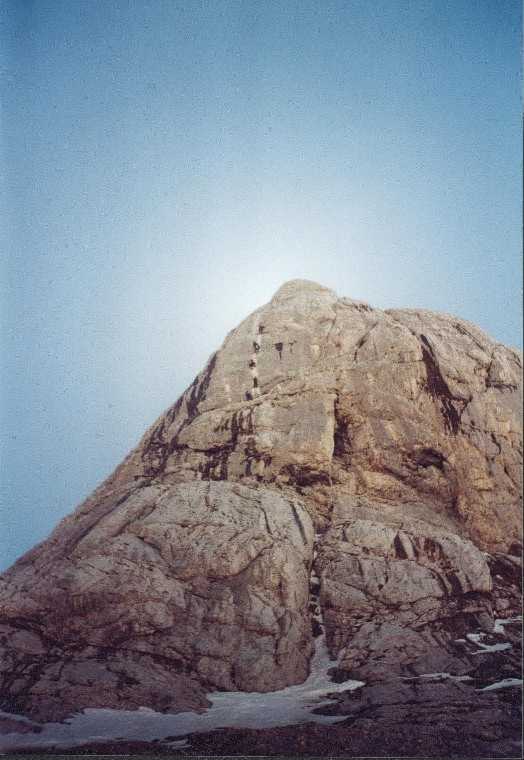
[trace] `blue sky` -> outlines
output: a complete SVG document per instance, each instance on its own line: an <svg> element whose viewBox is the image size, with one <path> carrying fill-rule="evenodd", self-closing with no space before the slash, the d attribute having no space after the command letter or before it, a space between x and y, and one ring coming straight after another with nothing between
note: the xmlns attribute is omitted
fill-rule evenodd
<svg viewBox="0 0 524 760"><path fill-rule="evenodd" d="M4 3L0 12L2 111L1 130L3 249L2 341L6 358L2 378L3 427L0 564L4 567L41 538L115 467L156 416L178 397L230 329L291 277L307 277L379 307L416 306L455 313L475 322L500 341L521 347L521 200L520 3L512 0L346 0L214 1L21 0Z"/></svg>

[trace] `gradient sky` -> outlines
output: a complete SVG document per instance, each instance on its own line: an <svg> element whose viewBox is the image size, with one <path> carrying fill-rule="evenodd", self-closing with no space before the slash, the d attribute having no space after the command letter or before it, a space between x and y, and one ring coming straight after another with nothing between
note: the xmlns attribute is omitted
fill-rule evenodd
<svg viewBox="0 0 524 760"><path fill-rule="evenodd" d="M455 313L477 323L498 340L521 347L521 128L520 77L521 13L519 0L254 0L102 0L4 1L0 29L2 105L0 143L4 259L2 413L3 420L0 564L3 568L40 539L114 468L158 414L179 396L231 328L270 297L283 281L296 277L312 279L379 307L416 306Z"/></svg>

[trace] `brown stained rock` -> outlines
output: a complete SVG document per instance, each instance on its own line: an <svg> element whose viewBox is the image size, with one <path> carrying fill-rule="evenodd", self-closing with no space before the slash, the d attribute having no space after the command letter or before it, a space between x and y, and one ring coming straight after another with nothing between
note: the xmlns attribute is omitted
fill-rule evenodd
<svg viewBox="0 0 524 760"><path fill-rule="evenodd" d="M0 578L0 671L4 710L19 711L49 720L88 706L136 707L142 705L163 711L206 707L206 692L215 689L271 690L302 681L307 675L312 643L308 590L315 530L319 532L317 565L329 647L341 656L340 672L355 672L376 683L392 673L469 672L471 656L453 641L475 628L489 630L494 618L519 614L518 557L521 553L522 363L518 353L495 342L476 327L455 317L419 310L377 310L310 282L298 280L284 284L271 300L234 329L182 397L158 419L115 472L42 543L23 557Z"/></svg>

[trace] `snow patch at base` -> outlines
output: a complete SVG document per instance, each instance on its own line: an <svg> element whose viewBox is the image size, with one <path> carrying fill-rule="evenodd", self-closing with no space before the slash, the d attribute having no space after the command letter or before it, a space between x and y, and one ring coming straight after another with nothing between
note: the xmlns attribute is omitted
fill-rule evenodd
<svg viewBox="0 0 524 760"><path fill-rule="evenodd" d="M517 686L522 686L524 680L515 678L507 678L497 682L489 685L477 691L488 691L495 690Z"/></svg>
<svg viewBox="0 0 524 760"><path fill-rule="evenodd" d="M473 655L484 654L488 652L496 652L503 651L513 648L510 642L489 644L484 644L482 640L486 637L486 633L469 633L465 635L469 641L480 647L480 649L471 653Z"/></svg>
<svg viewBox="0 0 524 760"><path fill-rule="evenodd" d="M509 624L521 622L522 624L522 618L520 615L519 617L515 617L504 619L497 618L494 624L493 633L498 634L505 634L505 626Z"/></svg>
<svg viewBox="0 0 524 760"><path fill-rule="evenodd" d="M226 727L250 729L261 729L309 723L331 724L347 719L345 715L331 716L315 714L312 710L333 703L331 695L360 688L365 684L361 681L351 680L334 684L328 672L338 664L330 655L327 647L322 613L318 600L319 579L313 569L310 578L311 595L320 610L315 616L322 632L315 641L315 651L311 660L309 677L303 683L272 692L213 692L207 695L212 705L202 713L190 712L164 714L145 707L132 711L88 708L64 722L43 724L41 733L33 735L13 733L5 734L0 740L0 750L36 747L71 747L89 743L115 741L151 741L169 738L168 746L174 749L188 746L185 740L176 738ZM15 720L17 716L7 716Z"/></svg>
<svg viewBox="0 0 524 760"><path fill-rule="evenodd" d="M421 678L436 679L444 680L465 681L469 681L474 679L468 675L457 675L451 674L447 672L437 672L435 673L422 674L415 676L403 677L403 680L416 680Z"/></svg>
<svg viewBox="0 0 524 760"><path fill-rule="evenodd" d="M332 702L328 695L361 687L365 683L358 681L349 681L337 684L331 681L327 671L337 664L331 661L324 640L317 640L309 677L304 683L268 693L250 692L214 692L207 695L212 704L204 713L187 712L175 714L162 714L148 708L141 708L135 711L123 711L89 708L63 723L53 723L43 724L41 733L33 735L7 734L0 739L0 746L3 751L24 747L65 747L97 742L105 742L117 739L124 740L149 741L209 731L226 727L261 729L312 722L330 724L343 720L347 716L323 716L310 712L314 709ZM175 743L169 743L175 749Z"/></svg>

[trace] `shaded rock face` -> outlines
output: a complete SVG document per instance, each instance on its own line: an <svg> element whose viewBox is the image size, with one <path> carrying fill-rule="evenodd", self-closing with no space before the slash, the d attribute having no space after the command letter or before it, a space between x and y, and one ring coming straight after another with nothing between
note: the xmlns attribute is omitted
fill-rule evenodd
<svg viewBox="0 0 524 760"><path fill-rule="evenodd" d="M478 624L492 630L491 576L486 556L469 541L430 528L419 526L423 533L395 529L376 522L357 520L351 523L338 524L329 530L322 545L320 560L324 614L331 649L339 654L340 668L367 682L380 680L405 673L420 674L443 672L462 674L471 671L471 661L456 642Z"/></svg>
<svg viewBox="0 0 524 760"><path fill-rule="evenodd" d="M313 530L309 515L301 505L266 491L255 491L241 485L209 481L180 484L167 488L155 484L137 489L72 545L66 541L67 552L48 563L45 552L33 563L23 565L3 590L4 619L0 634L6 656L2 666L5 686L15 707L47 720L63 717L80 706L149 707L165 711L206 706L205 692L217 688L266 691L306 679L311 648L310 621L302 613L307 604Z"/></svg>
<svg viewBox="0 0 524 760"><path fill-rule="evenodd" d="M172 712L206 707L206 693L215 689L268 691L305 680L313 646L309 585L313 564L321 581L320 598L330 651L338 657L338 674L375 682L391 676L442 671L467 674L474 668L472 656L455 642L471 629L492 630L494 617L517 615L520 599L522 420L520 355L490 339L475 326L451 316L412 310L380 311L307 281L291 281L231 333L182 397L158 420L108 480L52 533L49 539L21 558L0 580L1 708L45 720L60 718L84 707L152 708Z"/></svg>

